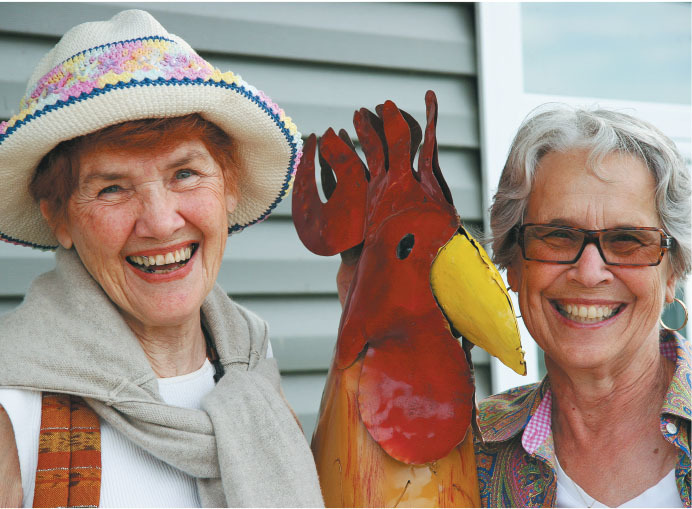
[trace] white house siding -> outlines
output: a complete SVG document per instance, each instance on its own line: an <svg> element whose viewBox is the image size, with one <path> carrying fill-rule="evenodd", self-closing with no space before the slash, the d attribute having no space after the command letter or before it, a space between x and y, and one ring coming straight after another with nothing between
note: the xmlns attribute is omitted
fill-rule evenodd
<svg viewBox="0 0 692 509"><path fill-rule="evenodd" d="M469 225L482 225L482 203L477 110L476 59L473 4L347 3L0 3L0 114L1 121L16 113L26 82L35 64L66 30L80 22L107 19L120 10L133 7L149 10L169 31L185 38L201 55L223 70L231 70L271 96L294 120L305 137L311 132L322 133L327 127L346 128L353 136L352 113L362 106L371 108L389 98L423 123L425 90L434 89L439 101L438 135L441 164L462 219ZM339 257L324 258L313 255L302 246L291 224L290 199L281 204L269 220L230 238L218 281L233 297L262 315L270 324L274 354L281 367L285 392L303 423L306 434L311 435L326 374L335 342L340 313L334 286ZM53 266L53 255L0 242L0 314L17 306L33 277ZM487 355L475 349L479 396L487 395L490 385Z"/></svg>

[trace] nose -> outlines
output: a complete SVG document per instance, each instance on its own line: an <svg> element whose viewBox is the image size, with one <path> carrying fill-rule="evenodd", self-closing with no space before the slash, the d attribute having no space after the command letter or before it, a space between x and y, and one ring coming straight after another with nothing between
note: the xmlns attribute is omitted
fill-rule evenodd
<svg viewBox="0 0 692 509"><path fill-rule="evenodd" d="M587 244L584 249L580 257L572 266L568 272L568 279L578 283L586 287L594 287L602 283L610 281L614 278L613 274L599 252L597 246L593 244Z"/></svg>
<svg viewBox="0 0 692 509"><path fill-rule="evenodd" d="M140 237L164 240L171 238L176 231L182 228L185 224L185 220L180 214L177 196L173 193L168 191L162 186L153 186L140 194L141 204L135 226L135 234Z"/></svg>

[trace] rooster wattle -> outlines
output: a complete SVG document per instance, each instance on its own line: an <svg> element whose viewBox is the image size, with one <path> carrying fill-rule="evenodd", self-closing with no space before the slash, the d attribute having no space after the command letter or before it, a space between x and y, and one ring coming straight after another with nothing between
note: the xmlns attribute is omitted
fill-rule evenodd
<svg viewBox="0 0 692 509"><path fill-rule="evenodd" d="M327 130L318 144L326 204L318 196L315 175L316 136L309 136L296 177L293 194L293 219L300 238L307 248L319 255L332 255L360 246L362 250L344 305L334 358L326 384L312 444L326 506L480 506L471 428L475 405L475 390L469 354L452 332L452 328L523 375L525 368L514 311L502 280L481 246L463 228L438 165L436 136L437 104L434 92L426 93L427 122L416 171L411 167L423 134L415 120L389 100L377 108L377 115L363 108L354 114L354 125L368 166L362 162L345 131Z"/></svg>

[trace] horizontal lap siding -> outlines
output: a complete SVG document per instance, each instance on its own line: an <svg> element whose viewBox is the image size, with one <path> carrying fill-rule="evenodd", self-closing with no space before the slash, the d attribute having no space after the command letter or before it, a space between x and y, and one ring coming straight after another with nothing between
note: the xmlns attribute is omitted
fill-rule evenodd
<svg viewBox="0 0 692 509"><path fill-rule="evenodd" d="M440 162L462 219L473 226L482 223L481 183L479 153L473 4L247 3L165 3L75 4L1 3L0 8L0 66L9 71L0 75L0 121L16 113L26 82L36 63L65 30L80 22L107 18L126 7L146 8L170 31L180 35L217 67L234 72L269 95L292 117L305 137L313 131L319 135L328 127L345 128L353 138L352 113L362 106L370 108L390 98L424 125L424 93L430 88L436 92L439 104L438 134ZM269 321L274 355L278 360L287 397L296 410L308 435L312 433L327 368L333 351L340 314L334 283L339 257L324 258L313 255L302 246L292 226L289 197L267 221L229 238L218 282L234 298ZM52 254L0 243L0 314L18 305L32 278L54 265ZM479 395L487 394L489 385L488 355L475 349Z"/></svg>

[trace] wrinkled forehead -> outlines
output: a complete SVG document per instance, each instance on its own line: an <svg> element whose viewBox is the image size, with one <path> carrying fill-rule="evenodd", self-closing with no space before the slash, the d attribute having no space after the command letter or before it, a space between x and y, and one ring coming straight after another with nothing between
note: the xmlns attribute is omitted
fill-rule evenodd
<svg viewBox="0 0 692 509"><path fill-rule="evenodd" d="M92 146L78 153L79 180L81 184L95 175L107 175L131 176L135 174L150 171L161 171L188 166L210 166L216 163L204 144L198 139L181 139L167 144L148 148L137 146L133 147L127 146L121 147L108 145Z"/></svg>
<svg viewBox="0 0 692 509"><path fill-rule="evenodd" d="M658 226L659 221L655 199L655 180L642 159L615 151L603 157L596 169L589 164L590 151L586 148L564 152L551 152L542 157L536 170L524 221L545 223L557 221L581 227L597 229L618 226Z"/></svg>
<svg viewBox="0 0 692 509"><path fill-rule="evenodd" d="M170 152L180 145L192 141L202 141L199 135L181 132L150 132L139 135L125 135L103 136L98 133L87 135L78 140L73 149L80 159L85 158L90 158L99 153L143 155L148 154L155 156Z"/></svg>

